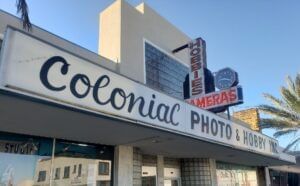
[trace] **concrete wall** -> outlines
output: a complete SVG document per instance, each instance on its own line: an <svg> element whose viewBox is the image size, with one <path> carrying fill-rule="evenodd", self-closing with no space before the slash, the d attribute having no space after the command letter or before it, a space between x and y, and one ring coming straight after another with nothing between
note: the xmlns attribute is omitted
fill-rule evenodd
<svg viewBox="0 0 300 186"><path fill-rule="evenodd" d="M188 54L186 49L174 55L171 52L172 50L187 43L191 39L183 33L145 4L143 3L134 8L123 0L118 0L107 9L105 9L100 15L100 41L99 54L114 61L119 60L120 64L120 72L125 75L140 82L144 83L144 40L148 41L157 46L162 50L181 62L188 64Z"/></svg>

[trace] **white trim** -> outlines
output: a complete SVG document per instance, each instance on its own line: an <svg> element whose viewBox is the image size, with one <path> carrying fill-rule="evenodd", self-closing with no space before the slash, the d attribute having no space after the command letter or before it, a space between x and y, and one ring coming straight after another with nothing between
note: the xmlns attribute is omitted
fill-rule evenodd
<svg viewBox="0 0 300 186"><path fill-rule="evenodd" d="M4 38L4 34L0 33L0 39L3 40Z"/></svg>

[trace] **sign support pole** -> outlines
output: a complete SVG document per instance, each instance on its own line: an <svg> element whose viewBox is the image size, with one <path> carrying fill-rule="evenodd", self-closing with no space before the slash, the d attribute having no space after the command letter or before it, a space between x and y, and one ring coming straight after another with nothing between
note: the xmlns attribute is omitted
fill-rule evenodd
<svg viewBox="0 0 300 186"><path fill-rule="evenodd" d="M229 107L227 107L227 115L229 121L231 118L230 114Z"/></svg>

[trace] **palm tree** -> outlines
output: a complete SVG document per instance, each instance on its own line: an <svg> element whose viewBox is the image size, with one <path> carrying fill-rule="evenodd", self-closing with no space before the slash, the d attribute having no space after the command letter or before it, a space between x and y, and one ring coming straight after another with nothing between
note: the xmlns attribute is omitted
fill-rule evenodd
<svg viewBox="0 0 300 186"><path fill-rule="evenodd" d="M273 136L277 138L284 135L292 134L296 134L300 126L300 72L296 77L294 82L288 75L287 80L287 87L281 87L280 91L282 99L279 99L269 94L264 94L264 97L272 103L272 105L259 105L259 110L271 117L265 118L261 118L260 125L261 129L267 128L271 128L276 129L276 131ZM297 147L297 145L300 141L300 136L295 136L296 138L291 141L283 151L289 151L293 147Z"/></svg>
<svg viewBox="0 0 300 186"><path fill-rule="evenodd" d="M32 25L29 18L29 14L28 7L26 1L27 0L17 0L16 3L17 11L18 15L20 12L21 16L21 19L23 23L23 28L28 30L29 31L32 29Z"/></svg>

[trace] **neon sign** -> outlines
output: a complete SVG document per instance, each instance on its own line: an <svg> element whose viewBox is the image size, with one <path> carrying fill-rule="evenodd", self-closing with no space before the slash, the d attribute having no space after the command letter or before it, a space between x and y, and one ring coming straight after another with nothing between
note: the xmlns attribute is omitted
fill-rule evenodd
<svg viewBox="0 0 300 186"><path fill-rule="evenodd" d="M213 74L207 67L206 58L206 45L204 40L200 38L196 39L191 41L186 45L174 50L173 53L188 47L189 51L190 71L186 78L183 86L184 88L184 99L188 102L196 106L209 110L213 112L222 112L226 110L229 106L235 105L243 103L242 86L237 86L239 82L237 72L228 67L220 70ZM215 91L216 87L219 91Z"/></svg>

